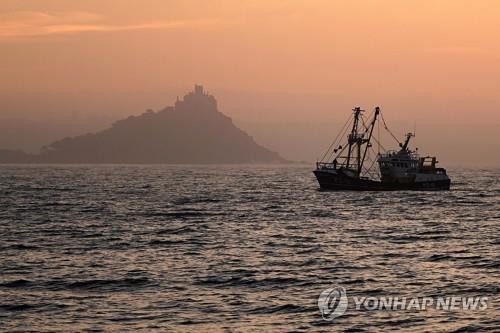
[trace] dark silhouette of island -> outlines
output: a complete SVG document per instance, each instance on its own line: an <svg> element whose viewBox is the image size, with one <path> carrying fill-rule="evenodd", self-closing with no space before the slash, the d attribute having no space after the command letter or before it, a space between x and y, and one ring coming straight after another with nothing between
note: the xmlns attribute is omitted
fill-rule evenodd
<svg viewBox="0 0 500 333"><path fill-rule="evenodd" d="M230 118L218 111L216 98L204 91L202 86L196 84L193 92L188 93L182 100L177 99L175 105L156 112L150 110L138 116L132 116L116 122L108 129L95 133L58 140L43 148L39 155L29 154L20 151L0 150L0 163L109 163L154 164L158 163L173 164L215 164L254 163L278 163L286 161L280 155L257 144L252 137L235 126Z"/></svg>

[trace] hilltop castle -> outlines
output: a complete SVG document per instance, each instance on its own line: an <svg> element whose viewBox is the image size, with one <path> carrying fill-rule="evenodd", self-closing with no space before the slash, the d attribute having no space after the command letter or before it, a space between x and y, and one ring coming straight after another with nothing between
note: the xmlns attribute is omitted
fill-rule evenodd
<svg viewBox="0 0 500 333"><path fill-rule="evenodd" d="M217 102L214 96L209 94L205 92L203 86L195 84L194 90L185 95L181 101L178 97L175 103L175 108L177 111L198 110L217 111Z"/></svg>
<svg viewBox="0 0 500 333"><path fill-rule="evenodd" d="M218 111L216 98L204 91L202 85L195 85L194 90L185 95L182 100L177 99L174 106L169 106L159 111L150 110L138 116L133 116L117 121L109 128L99 132L61 139L50 144L38 155L34 155L15 151L0 151L0 163L86 163L183 164L267 163L286 162L280 155L257 144L252 137L234 125L231 118Z"/></svg>

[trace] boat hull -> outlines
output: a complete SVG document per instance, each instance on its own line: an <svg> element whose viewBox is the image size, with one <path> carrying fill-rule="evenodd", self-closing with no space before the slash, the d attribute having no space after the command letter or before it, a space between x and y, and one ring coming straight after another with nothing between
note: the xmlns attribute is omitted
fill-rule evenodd
<svg viewBox="0 0 500 333"><path fill-rule="evenodd" d="M342 190L365 191L383 191L406 190L423 190L427 191L432 190L450 190L450 179L433 180L418 182L386 182L364 179L354 178L339 172L328 170L315 170L314 173L322 190Z"/></svg>

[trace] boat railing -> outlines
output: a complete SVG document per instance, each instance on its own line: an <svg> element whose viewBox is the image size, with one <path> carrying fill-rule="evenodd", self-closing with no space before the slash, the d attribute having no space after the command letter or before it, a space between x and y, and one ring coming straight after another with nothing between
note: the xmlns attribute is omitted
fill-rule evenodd
<svg viewBox="0 0 500 333"><path fill-rule="evenodd" d="M402 156L401 151L393 150L389 150L384 153L380 153L379 156L379 158L383 159L390 158L400 158L398 157ZM407 156L411 159L419 160L419 154L415 152L411 151L406 152L402 153Z"/></svg>
<svg viewBox="0 0 500 333"><path fill-rule="evenodd" d="M337 169L337 163L323 162L317 162L316 165L317 169Z"/></svg>

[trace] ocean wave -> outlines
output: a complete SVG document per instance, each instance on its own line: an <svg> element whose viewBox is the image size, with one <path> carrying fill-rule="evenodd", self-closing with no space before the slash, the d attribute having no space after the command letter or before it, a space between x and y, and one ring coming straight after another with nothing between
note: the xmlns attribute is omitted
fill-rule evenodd
<svg viewBox="0 0 500 333"><path fill-rule="evenodd" d="M31 281L23 279L20 279L16 280L5 282L0 283L0 288L17 288L30 286L32 283Z"/></svg>
<svg viewBox="0 0 500 333"><path fill-rule="evenodd" d="M283 314L292 313L301 313L314 311L317 309L310 307L306 307L294 304L284 304L282 305L276 305L260 307L254 308L247 311L247 313L251 314L255 314L266 315L277 313L285 313Z"/></svg>
<svg viewBox="0 0 500 333"><path fill-rule="evenodd" d="M110 290L144 286L151 283L149 279L145 277L141 277L137 278L133 278L111 279L98 279L82 280L69 283L66 283L66 288L76 290L91 290L106 289Z"/></svg>

